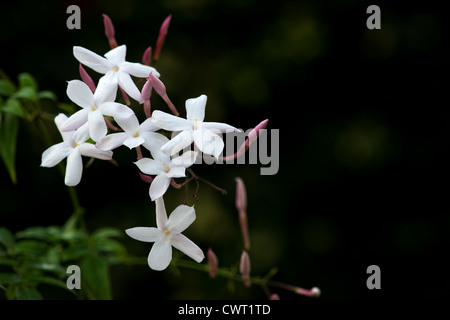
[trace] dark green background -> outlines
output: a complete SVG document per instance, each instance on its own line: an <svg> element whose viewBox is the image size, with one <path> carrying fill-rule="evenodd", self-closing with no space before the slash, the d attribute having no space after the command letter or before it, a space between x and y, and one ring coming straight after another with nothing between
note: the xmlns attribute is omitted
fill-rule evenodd
<svg viewBox="0 0 450 320"><path fill-rule="evenodd" d="M184 115L184 100L204 94L208 96L206 120L225 122L245 130L268 118L269 126L280 130L280 170L276 176L259 176L259 165L207 166L193 167L197 173L228 190L227 197L201 184L196 221L185 233L203 248L213 247L222 266L234 265L238 261L242 246L234 203L234 177L241 176L247 185L252 267L253 273L263 275L275 266L280 270L273 279L309 288L316 285L322 289L323 299L438 298L446 294L450 222L448 210L448 151L449 141L448 82L449 62L447 15L440 2L342 1L143 1L22 1L2 3L0 12L1 68L14 79L19 72L29 72L35 76L41 89L54 91L61 102L70 102L65 93L66 81L79 78L78 63L72 54L72 47L78 44L102 55L109 50L103 31L102 12L113 19L119 44L127 44L127 61L139 61L147 46L154 46L161 23L170 13L173 18L158 67L171 99ZM57 169L39 168L41 153L46 147L23 127L19 135L17 163L19 184L13 187L3 166L0 171L0 224L16 231L32 226L63 224L73 210ZM154 225L154 207L147 196L148 186L138 178L133 154L122 148L115 153L120 168L98 160L85 172L78 188L82 205L87 209L86 220L90 230L103 226L128 227ZM152 271L146 266L116 266L111 269L113 296L118 299L149 298L175 299L266 298L259 286L248 290L238 283L234 293L228 291L226 281L221 279L210 280L206 274L182 269L179 275ZM367 266L380 265L382 274L382 290L370 291L365 287ZM366 9L371 3L381 6L382 30L368 30ZM72 3L81 7L81 30L68 30L66 9ZM146 256L151 246L125 237L123 242L132 254ZM165 202L169 212L182 202L183 192L170 190ZM282 290L274 289L284 299L302 298ZM153 107L167 111L166 106L155 96ZM58 298L56 294L49 292L47 297ZM88 70L96 80L99 76Z"/></svg>

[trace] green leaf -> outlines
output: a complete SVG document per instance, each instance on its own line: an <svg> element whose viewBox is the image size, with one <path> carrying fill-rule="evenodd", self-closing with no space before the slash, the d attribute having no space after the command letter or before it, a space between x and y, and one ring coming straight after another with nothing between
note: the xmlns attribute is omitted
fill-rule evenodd
<svg viewBox="0 0 450 320"><path fill-rule="evenodd" d="M67 284L63 281L62 280L46 276L34 276L29 279L31 279L39 283L43 284L47 284L59 287L67 290L71 292L73 292L72 290L68 289Z"/></svg>
<svg viewBox="0 0 450 320"><path fill-rule="evenodd" d="M22 88L28 88L26 87L33 89L36 93L38 89L37 83L33 76L31 74L27 73L22 73L18 75L19 87Z"/></svg>
<svg viewBox="0 0 450 320"><path fill-rule="evenodd" d="M21 282L21 278L18 274L12 273L0 273L0 284L8 284L19 283Z"/></svg>
<svg viewBox="0 0 450 320"><path fill-rule="evenodd" d="M45 243L39 241L29 240L23 240L18 242L17 242L15 246L13 247L15 255L16 254L30 255L37 256L41 256L45 254L47 249L47 247Z"/></svg>
<svg viewBox="0 0 450 320"><path fill-rule="evenodd" d="M110 286L108 265L105 260L100 257L90 255L92 256L87 256L83 259L80 267L82 271L81 277L82 281L82 288L85 287L88 298L94 300L108 300L112 299Z"/></svg>
<svg viewBox="0 0 450 320"><path fill-rule="evenodd" d="M123 232L117 229L109 227L105 227L97 230L92 234L92 238L93 238L96 240L114 237L119 237L123 236Z"/></svg>
<svg viewBox="0 0 450 320"><path fill-rule="evenodd" d="M11 179L14 184L17 182L15 166L15 162L16 148L17 138L19 127L19 122L17 117L8 113L0 114L0 154L7 169Z"/></svg>
<svg viewBox="0 0 450 320"><path fill-rule="evenodd" d="M11 232L7 229L3 227L0 227L0 243L7 247L11 247L14 243L14 237Z"/></svg>
<svg viewBox="0 0 450 320"><path fill-rule="evenodd" d="M119 242L115 240L111 239L100 239L95 243L95 247L98 251L103 252L112 252L118 254L124 253L126 252L126 248Z"/></svg>
<svg viewBox="0 0 450 320"><path fill-rule="evenodd" d="M74 106L66 103L59 103L58 105L59 109L60 109L66 113L71 114L75 113L75 109L76 110Z"/></svg>
<svg viewBox="0 0 450 320"><path fill-rule="evenodd" d="M19 300L43 300L42 296L38 290L34 288L28 288L24 286L17 286L15 291L16 297Z"/></svg>
<svg viewBox="0 0 450 320"><path fill-rule="evenodd" d="M60 227L51 226L49 227L31 227L17 233L16 235L18 239L29 238L42 240L52 242L56 241L61 238L61 232L59 228Z"/></svg>
<svg viewBox="0 0 450 320"><path fill-rule="evenodd" d="M15 89L14 85L10 82L4 79L0 79L0 95L6 96L10 96L14 93Z"/></svg>
<svg viewBox="0 0 450 320"><path fill-rule="evenodd" d="M24 88L20 88L17 92L13 94L13 97L31 100L32 101L36 101L37 99L37 92L31 87L22 87Z"/></svg>
<svg viewBox="0 0 450 320"><path fill-rule="evenodd" d="M60 265L47 263L37 262L29 262L27 266L31 269L46 271L52 272L56 274L61 276L65 276L66 274L66 270L62 267Z"/></svg>
<svg viewBox="0 0 450 320"><path fill-rule="evenodd" d="M18 264L17 261L13 260L14 259L4 258L0 258L0 265L11 266L16 266Z"/></svg>
<svg viewBox="0 0 450 320"><path fill-rule="evenodd" d="M21 104L16 98L10 98L1 106L0 107L0 111L3 112L9 113L20 117L25 117L26 113Z"/></svg>
<svg viewBox="0 0 450 320"><path fill-rule="evenodd" d="M57 97L56 96L53 92L46 90L42 91L40 91L37 95L39 99L51 99L49 100L57 101Z"/></svg>

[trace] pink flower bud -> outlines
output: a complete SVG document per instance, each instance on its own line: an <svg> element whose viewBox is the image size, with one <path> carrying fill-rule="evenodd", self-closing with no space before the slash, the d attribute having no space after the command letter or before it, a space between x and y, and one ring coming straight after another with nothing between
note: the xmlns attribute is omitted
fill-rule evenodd
<svg viewBox="0 0 450 320"><path fill-rule="evenodd" d="M250 260L247 251L243 250L240 261L240 271L242 278L242 280L244 284L246 287L250 287L251 285L250 272L251 267L250 266Z"/></svg>
<svg viewBox="0 0 450 320"><path fill-rule="evenodd" d="M152 177L144 174L140 172L138 172L139 175L141 179L142 180L147 183L152 183L153 179Z"/></svg>
<svg viewBox="0 0 450 320"><path fill-rule="evenodd" d="M120 90L123 98L126 105L129 106L131 105L131 102L126 92L119 86L118 87Z"/></svg>
<svg viewBox="0 0 450 320"><path fill-rule="evenodd" d="M209 276L212 278L216 278L218 274L218 259L214 252L213 252L211 248L209 248L207 252L207 259L209 267Z"/></svg>
<svg viewBox="0 0 450 320"><path fill-rule="evenodd" d="M152 85L157 94L161 96L161 97L166 103L167 104L174 115L178 116L179 114L177 110L169 98L167 94L165 85L163 83L160 79L153 75L152 71L149 76L149 80L151 80Z"/></svg>
<svg viewBox="0 0 450 320"><path fill-rule="evenodd" d="M280 298L278 294L274 293L270 295L269 300L280 300Z"/></svg>
<svg viewBox="0 0 450 320"><path fill-rule="evenodd" d="M167 35L168 30L172 15L169 15L163 22L161 26L159 34L156 45L154 56L153 58L155 64L157 60L158 61L162 47L163 47L166 35Z"/></svg>
<svg viewBox="0 0 450 320"><path fill-rule="evenodd" d="M230 161L235 159L239 157L247 151L252 143L258 138L261 129L265 129L267 125L269 120L267 119L260 123L254 128L251 130L247 137L247 138L235 154L230 155L222 158L225 161Z"/></svg>
<svg viewBox="0 0 450 320"><path fill-rule="evenodd" d="M91 90L94 93L96 89L96 86L93 80L82 66L82 65L80 62L79 68L79 72L82 80Z"/></svg>
<svg viewBox="0 0 450 320"><path fill-rule="evenodd" d="M109 42L110 48L112 49L117 47L118 45L115 39L115 32L113 24L110 18L105 14L103 14L105 31L105 34Z"/></svg>
<svg viewBox="0 0 450 320"><path fill-rule="evenodd" d="M144 101L144 111L147 118L150 118L151 116L151 104L150 99L152 92L152 87L153 89L152 82L149 78L144 85L141 94L142 98Z"/></svg>
<svg viewBox="0 0 450 320"><path fill-rule="evenodd" d="M150 66L151 62L152 48L150 47L148 47L145 51L142 57L142 63L145 65Z"/></svg>
<svg viewBox="0 0 450 320"><path fill-rule="evenodd" d="M244 246L245 250L250 250L250 242L248 228L248 222L246 208L247 210L247 199L245 186L243 181L240 177L235 178L236 184L236 207L238 211L239 218L239 222L243 239Z"/></svg>
<svg viewBox="0 0 450 320"><path fill-rule="evenodd" d="M296 294L302 295L304 296L316 298L320 296L321 292L319 288L315 287L314 287L310 290L304 289L299 287L295 287L293 290Z"/></svg>

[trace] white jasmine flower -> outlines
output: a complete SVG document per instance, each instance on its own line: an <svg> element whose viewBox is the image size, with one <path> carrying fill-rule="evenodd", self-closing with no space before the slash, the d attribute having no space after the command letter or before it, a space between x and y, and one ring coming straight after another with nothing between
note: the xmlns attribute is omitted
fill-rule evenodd
<svg viewBox="0 0 450 320"><path fill-rule="evenodd" d="M148 265L154 270L163 270L167 268L172 258L172 246L181 251L194 260L199 263L204 259L204 255L201 249L189 239L181 233L192 224L196 217L194 208L184 205L178 206L171 214L168 219L167 216L163 198L156 199L156 220L157 228L153 227L137 227L128 229L125 231L131 238L145 242L155 242L148 256Z"/></svg>
<svg viewBox="0 0 450 320"><path fill-rule="evenodd" d="M221 137L212 131L220 132L237 131L239 130L227 124L215 122L204 122L207 95L202 95L198 97L186 100L186 104L187 120L158 110L154 111L152 115L153 123L157 126L165 130L175 131L181 131L174 138L162 146L162 151L171 155L176 153L188 146L193 142L197 146L199 150L206 154L213 155L217 160L224 148L224 143Z"/></svg>
<svg viewBox="0 0 450 320"><path fill-rule="evenodd" d="M103 86L99 85L94 94L85 83L79 80L73 80L68 82L67 93L68 96L74 103L83 108L75 113L62 125L61 130L64 131L72 131L79 128L87 122L89 125L89 132L90 136L94 141L98 141L107 134L107 127L103 116L109 116L116 117L120 115L125 118L128 115L134 114L130 108L120 103L113 102L116 96L116 92L108 90Z"/></svg>
<svg viewBox="0 0 450 320"><path fill-rule="evenodd" d="M143 144L147 140L151 140L154 136L159 134L152 132L160 129L152 123L150 118L146 119L142 124L139 124L138 119L134 113L124 117L120 116L116 116L115 119L118 124L125 132L112 133L102 138L96 145L96 147L102 150L111 150L123 145L127 146L131 149Z"/></svg>
<svg viewBox="0 0 450 320"><path fill-rule="evenodd" d="M46 167L53 167L67 157L66 171L65 176L65 184L69 186L75 186L80 182L83 168L82 156L91 157L106 160L110 160L112 157L112 152L99 150L92 144L84 142L89 138L89 129L87 124L84 125L77 130L76 131L64 132L60 129L63 123L68 119L64 114L60 114L55 117L55 122L63 138L63 142L57 144L52 146L43 152L42 157L41 166Z"/></svg>
<svg viewBox="0 0 450 320"><path fill-rule="evenodd" d="M197 152L190 151L184 152L181 156L171 159L172 158L161 151L162 146L169 142L169 139L160 134L153 134L151 138L143 144L152 154L153 159L145 158L140 159L135 163L142 172L148 175L156 175L150 186L149 193L151 200L153 201L163 196L167 190L170 184L172 178L176 178L185 177L185 169L193 164L196 160Z"/></svg>
<svg viewBox="0 0 450 320"><path fill-rule="evenodd" d="M81 63L87 66L97 72L105 75L102 77L103 81L98 85L104 85L109 86L117 90L118 85L130 96L137 101L141 103L143 102L140 92L133 81L130 75L141 78L147 78L151 72L158 77L161 75L152 67L137 63L133 63L125 61L126 51L126 45L121 45L111 50L104 55L106 59L97 54L87 49L78 46L74 46L73 53L76 59Z"/></svg>

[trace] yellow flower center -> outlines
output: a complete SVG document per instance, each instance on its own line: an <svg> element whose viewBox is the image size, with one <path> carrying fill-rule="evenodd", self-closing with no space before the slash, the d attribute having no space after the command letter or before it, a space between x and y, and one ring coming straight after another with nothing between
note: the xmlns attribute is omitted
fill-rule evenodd
<svg viewBox="0 0 450 320"><path fill-rule="evenodd" d="M169 172L169 168L164 165L163 165L165 172L168 173Z"/></svg>
<svg viewBox="0 0 450 320"><path fill-rule="evenodd" d="M134 135L135 138L139 136L139 132L137 130Z"/></svg>
<svg viewBox="0 0 450 320"><path fill-rule="evenodd" d="M113 67L112 70L114 72L116 72L120 69L117 67Z"/></svg>
<svg viewBox="0 0 450 320"><path fill-rule="evenodd" d="M163 231L165 235L169 235L171 233L166 229Z"/></svg>

